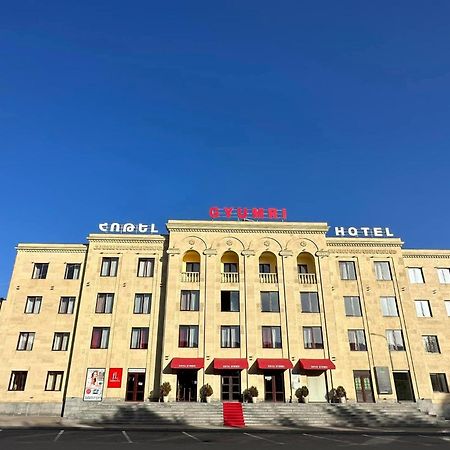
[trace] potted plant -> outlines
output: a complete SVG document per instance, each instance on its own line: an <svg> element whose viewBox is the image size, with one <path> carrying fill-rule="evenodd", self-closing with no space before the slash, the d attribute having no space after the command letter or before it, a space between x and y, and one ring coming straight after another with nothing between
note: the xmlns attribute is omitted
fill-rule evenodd
<svg viewBox="0 0 450 450"><path fill-rule="evenodd" d="M337 402L344 403L346 402L346 392L344 387L342 386L338 386L335 391L335 395L337 400Z"/></svg>
<svg viewBox="0 0 450 450"><path fill-rule="evenodd" d="M203 385L200 390L200 396L202 400L203 401L207 401L205 402L210 403L212 394L213 394L213 390L211 386L207 383L208 384Z"/></svg>
<svg viewBox="0 0 450 450"><path fill-rule="evenodd" d="M302 386L296 390L295 395L298 399L299 402L306 403L308 402L307 398L309 394L309 390L307 386Z"/></svg>
<svg viewBox="0 0 450 450"><path fill-rule="evenodd" d="M244 400L248 401L246 402L256 403L256 398L257 398L259 393L258 392L257 388L255 386L251 386L250 388L244 390L243 394Z"/></svg>
<svg viewBox="0 0 450 450"><path fill-rule="evenodd" d="M164 398L163 399L163 402L167 402L168 400L168 395L171 390L171 386L169 382L164 382L160 387L160 397Z"/></svg>

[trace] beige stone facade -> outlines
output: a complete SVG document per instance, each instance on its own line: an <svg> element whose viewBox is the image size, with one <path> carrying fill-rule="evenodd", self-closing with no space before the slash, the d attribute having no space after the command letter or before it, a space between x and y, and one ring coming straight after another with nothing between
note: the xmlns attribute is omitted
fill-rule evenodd
<svg viewBox="0 0 450 450"><path fill-rule="evenodd" d="M25 404L62 404L63 400L80 402L84 400L139 401L158 399L160 383L170 382L169 401L199 401L202 385L209 384L213 389L212 401L241 400L243 391L252 386L258 388L258 401L296 401L295 390L307 385L311 402L326 402L335 387L344 386L348 401L369 402L429 399L436 403L449 402L448 381L450 374L450 250L405 250L400 238L359 238L327 237L327 223L169 220L167 235L91 234L86 245L19 244L10 288L0 316L2 334L0 353L4 362L0 368L1 405ZM72 313L66 313L61 298L75 297ZM67 280L67 272L75 264L80 264L77 278ZM91 378L97 382L97 398L88 398L96 389L88 385ZM63 343L54 333L70 333ZM63 372L56 377L49 372Z"/></svg>

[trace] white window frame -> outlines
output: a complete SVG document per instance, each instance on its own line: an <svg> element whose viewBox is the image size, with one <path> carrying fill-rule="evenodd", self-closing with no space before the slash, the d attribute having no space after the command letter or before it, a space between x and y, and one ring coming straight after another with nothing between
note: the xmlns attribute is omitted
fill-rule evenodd
<svg viewBox="0 0 450 450"><path fill-rule="evenodd" d="M409 266L408 271L409 280L411 284L422 284L426 281L424 281L423 270L421 267L410 267Z"/></svg>
<svg viewBox="0 0 450 450"><path fill-rule="evenodd" d="M379 281L391 281L392 279L392 275L391 271L390 262L388 261L374 261L374 267L376 278Z"/></svg>
<svg viewBox="0 0 450 450"><path fill-rule="evenodd" d="M383 317L399 317L397 301L395 296L382 296L381 298L380 296L380 301L381 309Z"/></svg>
<svg viewBox="0 0 450 450"><path fill-rule="evenodd" d="M428 300L415 300L414 303L415 303L416 315L418 317L432 317L432 315L430 303Z"/></svg>

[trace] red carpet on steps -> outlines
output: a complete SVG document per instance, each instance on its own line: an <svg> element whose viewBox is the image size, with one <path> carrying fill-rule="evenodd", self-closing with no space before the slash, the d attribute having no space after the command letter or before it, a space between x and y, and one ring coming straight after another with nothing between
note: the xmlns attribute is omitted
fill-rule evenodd
<svg viewBox="0 0 450 450"><path fill-rule="evenodd" d="M232 427L245 427L242 404L238 402L223 402L223 413L224 425Z"/></svg>

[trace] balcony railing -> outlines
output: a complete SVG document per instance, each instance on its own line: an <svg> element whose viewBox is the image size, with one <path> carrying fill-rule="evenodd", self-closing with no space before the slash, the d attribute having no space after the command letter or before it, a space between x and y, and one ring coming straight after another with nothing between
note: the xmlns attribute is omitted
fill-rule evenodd
<svg viewBox="0 0 450 450"><path fill-rule="evenodd" d="M238 283L239 281L239 273L237 272L222 272L221 277L221 282L224 283Z"/></svg>
<svg viewBox="0 0 450 450"><path fill-rule="evenodd" d="M298 275L298 279L301 284L316 284L316 274L312 273L299 273Z"/></svg>
<svg viewBox="0 0 450 450"><path fill-rule="evenodd" d="M259 273L260 283L278 283L278 280L277 273Z"/></svg>
<svg viewBox="0 0 450 450"><path fill-rule="evenodd" d="M198 272L182 272L181 275L181 281L184 282L198 283L200 280L200 273Z"/></svg>

